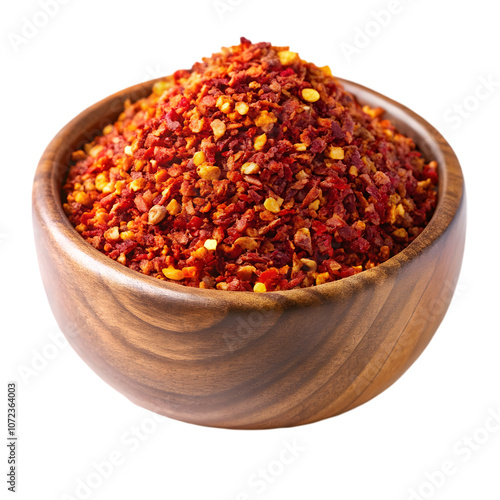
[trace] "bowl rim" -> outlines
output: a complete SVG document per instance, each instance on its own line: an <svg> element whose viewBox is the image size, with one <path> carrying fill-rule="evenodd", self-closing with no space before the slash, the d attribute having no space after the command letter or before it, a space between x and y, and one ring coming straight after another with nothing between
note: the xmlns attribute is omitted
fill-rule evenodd
<svg viewBox="0 0 500 500"><path fill-rule="evenodd" d="M357 83L340 78L336 79L362 104L384 107L385 115L404 133L414 138L418 148L438 162L438 201L433 216L420 235L403 250L378 266L339 280L304 288L258 293L246 291L230 291L211 289L201 289L160 280L131 269L115 261L90 245L71 224L62 207L61 186L67 170L70 152L75 150L68 145L79 134L87 134L85 141L89 140L88 131L80 124L101 118L102 126L116 119L126 99L136 100L149 94L154 83L163 78L157 78L124 89L108 96L85 109L62 128L50 142L41 157L35 175L32 194L33 222L35 232L40 223L50 229L51 237L77 262L98 272L107 279L126 286L138 287L147 294L163 295L169 299L188 301L198 306L215 305L224 302L229 308L248 309L286 308L291 306L316 304L341 297L357 288L375 284L382 279L397 272L406 263L417 258L433 245L447 230L461 206L465 191L463 176L459 162L451 147L441 134L423 118L407 107L380 93ZM103 127L93 129L94 134Z"/></svg>

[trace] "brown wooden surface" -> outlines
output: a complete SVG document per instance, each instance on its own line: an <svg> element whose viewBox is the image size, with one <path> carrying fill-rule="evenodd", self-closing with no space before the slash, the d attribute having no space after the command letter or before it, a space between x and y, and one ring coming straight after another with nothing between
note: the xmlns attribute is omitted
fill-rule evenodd
<svg viewBox="0 0 500 500"><path fill-rule="evenodd" d="M160 281L125 268L94 249L73 229L63 212L59 196L69 153L117 116L124 98L136 99L148 93L152 82L126 89L90 107L62 129L46 149L36 172L33 193L33 220L40 269L51 307L60 327L77 353L106 381L137 404L173 418L204 425L235 428L268 428L305 424L345 412L373 398L400 377L423 351L441 322L453 294L461 265L465 234L465 196L462 173L454 153L441 135L421 118L400 105L359 85L344 81L346 88L356 94L361 102L382 107L401 130L413 137L424 153L440 163L440 197L436 213L424 232L405 250L378 267L340 281L306 289L262 294L194 289Z"/></svg>

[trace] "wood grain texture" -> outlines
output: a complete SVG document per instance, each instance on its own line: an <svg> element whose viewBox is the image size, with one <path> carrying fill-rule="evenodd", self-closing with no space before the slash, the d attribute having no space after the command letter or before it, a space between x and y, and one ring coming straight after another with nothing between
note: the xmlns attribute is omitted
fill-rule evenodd
<svg viewBox="0 0 500 500"><path fill-rule="evenodd" d="M373 398L397 380L419 356L437 329L450 303L460 270L465 239L465 193L462 173L456 156L442 136L419 116L388 98L351 82L341 81L363 103L382 107L402 131L413 137L424 153L440 162L439 202L434 216L422 234L403 251L380 266L340 281L306 289L261 294L194 289L164 282L139 274L109 259L85 242L69 223L61 207L60 192L71 151L117 117L125 98L136 99L149 93L152 82L126 89L89 108L62 129L44 152L36 173L33 191L33 221L40 268L48 299L59 325L75 350L103 379L139 405L169 417L203 425L249 429L282 427L309 423L345 412Z"/></svg>

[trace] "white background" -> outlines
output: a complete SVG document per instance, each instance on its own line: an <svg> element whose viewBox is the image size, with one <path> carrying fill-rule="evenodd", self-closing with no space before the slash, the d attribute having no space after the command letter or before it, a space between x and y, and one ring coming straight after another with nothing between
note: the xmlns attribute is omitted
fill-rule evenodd
<svg viewBox="0 0 500 500"><path fill-rule="evenodd" d="M0 205L2 412L6 412L6 381L18 381L18 499L166 499L184 500L303 499L416 500L420 498L500 500L500 423L494 425L491 415L500 412L500 345L498 328L500 133L499 7L494 1L478 0L470 2L419 0L323 1L220 0L218 10L212 0L150 1L56 0L50 17L43 15L42 0L2 1L1 28L2 77ZM335 75L362 83L405 104L436 126L454 147L465 173L468 195L468 228L466 252L458 289L446 317L427 350L395 385L367 404L341 416L304 427L266 431L234 431L210 429L164 419L160 423L101 381L62 340L46 299L38 271L31 225L31 184L39 156L58 130L87 106L124 87L186 67L226 45L237 44L240 36L289 46L304 59L330 67ZM6 488L7 448L1 444L2 498ZM282 453L286 442L297 450L295 455ZM258 474L266 473L269 480L255 481ZM102 462L114 460L113 470ZM31 21L44 26L28 28ZM290 463L280 465L280 455Z"/></svg>

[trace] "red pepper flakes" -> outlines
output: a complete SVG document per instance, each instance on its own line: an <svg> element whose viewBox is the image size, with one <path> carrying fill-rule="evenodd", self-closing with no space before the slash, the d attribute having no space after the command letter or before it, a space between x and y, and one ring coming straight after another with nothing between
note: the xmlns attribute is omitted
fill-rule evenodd
<svg viewBox="0 0 500 500"><path fill-rule="evenodd" d="M64 189L66 214L83 238L110 258L147 275L193 287L262 292L306 287L337 280L376 266L402 250L419 235L432 216L436 204L437 162L424 159L412 140L398 132L383 116L383 109L361 106L331 74L329 69L305 62L287 48L241 39L241 43L156 83L150 96L133 103L129 102L116 122L105 127L102 134L75 154Z"/></svg>

